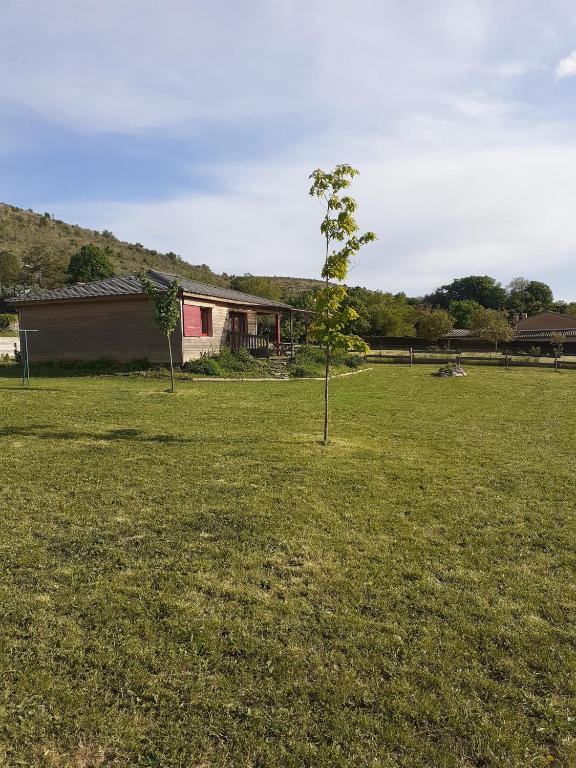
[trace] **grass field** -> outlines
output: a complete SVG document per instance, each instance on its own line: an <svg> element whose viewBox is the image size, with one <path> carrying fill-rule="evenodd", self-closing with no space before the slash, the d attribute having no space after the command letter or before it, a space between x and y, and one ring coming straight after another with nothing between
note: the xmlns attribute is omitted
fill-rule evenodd
<svg viewBox="0 0 576 768"><path fill-rule="evenodd" d="M120 377L36 379L28 391L0 372L0 471L3 495L0 515L0 766L208 768L393 768L515 768L576 765L575 406L576 374L569 372L475 368L467 379L438 380L430 376L431 367L381 367L333 382L334 442L320 447L322 383L313 381L180 383L176 395L163 394L161 381Z"/></svg>

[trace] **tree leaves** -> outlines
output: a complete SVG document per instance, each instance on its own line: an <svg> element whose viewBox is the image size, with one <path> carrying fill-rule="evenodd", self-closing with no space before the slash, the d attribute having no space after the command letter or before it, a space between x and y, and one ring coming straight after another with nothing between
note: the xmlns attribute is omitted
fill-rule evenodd
<svg viewBox="0 0 576 768"><path fill-rule="evenodd" d="M155 323L165 336L170 336L174 330L180 318L180 304L179 295L180 285L177 280L172 281L165 289L161 289L154 286L146 275L141 274L139 278L144 290L154 304L155 314Z"/></svg>
<svg viewBox="0 0 576 768"><path fill-rule="evenodd" d="M341 191L350 187L351 179L359 173L351 165L343 164L337 166L331 174L317 168L310 176L313 181L309 195L322 199L327 212L320 226L321 233L325 236L327 249L324 266L321 273L327 284L315 297L316 313L311 329L311 337L332 351L362 350L367 347L358 337L346 335L343 331L344 327L359 316L351 306L345 304L347 293L345 286L328 284L333 280L342 281L347 277L351 258L359 251L362 246L376 239L376 235L369 231L357 237L358 226L354 216L358 206L355 200L348 195L341 195ZM341 248L330 251L331 242L343 243Z"/></svg>

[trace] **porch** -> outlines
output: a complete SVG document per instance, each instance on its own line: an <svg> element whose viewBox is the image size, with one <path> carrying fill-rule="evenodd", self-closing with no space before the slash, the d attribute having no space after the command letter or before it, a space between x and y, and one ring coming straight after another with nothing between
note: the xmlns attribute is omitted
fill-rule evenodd
<svg viewBox="0 0 576 768"><path fill-rule="evenodd" d="M235 351L241 348L246 349L256 357L261 357L270 358L271 355L280 356L292 356L296 344L291 340L286 341L281 339L277 340L274 336L268 332L253 334L230 331L226 331L224 345Z"/></svg>
<svg viewBox="0 0 576 768"><path fill-rule="evenodd" d="M288 319L287 338L283 339L281 323L283 313L278 312L273 314L273 323L260 323L260 318L271 317L271 313L256 312L255 333L248 332L248 325L245 313L231 311L229 317L229 328L225 331L224 345L233 350L246 349L255 356L268 358L272 355L279 357L292 357L296 346L294 336L293 315L292 311L287 313Z"/></svg>

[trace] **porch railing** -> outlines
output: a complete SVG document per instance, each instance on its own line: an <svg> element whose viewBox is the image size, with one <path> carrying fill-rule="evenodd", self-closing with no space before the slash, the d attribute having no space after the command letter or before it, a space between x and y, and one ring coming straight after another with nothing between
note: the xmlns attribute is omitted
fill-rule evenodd
<svg viewBox="0 0 576 768"><path fill-rule="evenodd" d="M244 348L255 354L269 355L270 347L270 341L269 334L260 335L256 334L250 334L231 331L228 331L226 335L226 345L233 350Z"/></svg>

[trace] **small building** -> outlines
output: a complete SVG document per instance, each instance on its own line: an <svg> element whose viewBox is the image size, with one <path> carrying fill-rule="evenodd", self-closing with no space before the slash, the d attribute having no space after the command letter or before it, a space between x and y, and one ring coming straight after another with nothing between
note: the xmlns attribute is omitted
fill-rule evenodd
<svg viewBox="0 0 576 768"><path fill-rule="evenodd" d="M530 316L525 316L517 320L515 324L516 333L515 340L522 341L522 340L549 341L553 334L560 333L564 335L567 341L576 341L576 317L556 312L549 311Z"/></svg>
<svg viewBox="0 0 576 768"><path fill-rule="evenodd" d="M137 276L126 276L31 293L9 300L10 305L18 311L20 328L37 331L29 339L29 361L85 361L103 359L126 361L144 359L159 363L168 362L169 356L166 339L154 323L154 307ZM282 314L299 311L284 303L202 283L171 274L150 270L147 275L153 285L162 290L175 280L179 281L180 319L171 339L175 363L182 363L206 353L216 353L225 345L234 349L245 347L255 354L267 354L271 346L278 355L282 350L280 323ZM274 317L270 334L270 316ZM264 315L269 322L263 326Z"/></svg>

